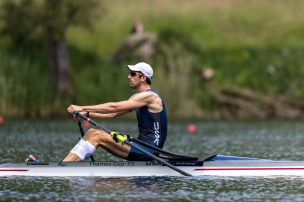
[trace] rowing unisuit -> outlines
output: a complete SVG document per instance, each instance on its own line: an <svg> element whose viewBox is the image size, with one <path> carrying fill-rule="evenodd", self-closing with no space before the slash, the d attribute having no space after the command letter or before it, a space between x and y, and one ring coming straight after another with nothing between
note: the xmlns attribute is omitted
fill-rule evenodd
<svg viewBox="0 0 304 202"><path fill-rule="evenodd" d="M159 95L158 93L151 89L146 90L149 91L158 95L162 101L162 111L155 113L149 111L147 106L146 106L136 109L136 113L138 122L139 134L138 139L158 148L162 148L166 139L167 133L167 117L166 108L163 101ZM128 160L149 160L150 158L133 148L131 148L128 158ZM146 150L153 154L158 156L158 153L152 151Z"/></svg>

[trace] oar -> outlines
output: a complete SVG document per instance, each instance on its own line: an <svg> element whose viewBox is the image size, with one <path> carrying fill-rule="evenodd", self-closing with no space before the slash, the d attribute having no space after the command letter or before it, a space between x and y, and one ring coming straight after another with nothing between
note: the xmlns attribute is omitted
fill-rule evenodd
<svg viewBox="0 0 304 202"><path fill-rule="evenodd" d="M148 152L140 147L129 141L124 137L121 134L117 139L124 144L126 144L136 149L144 154L161 163L176 171L185 176L192 176L192 175L174 166L160 158ZM91 119L79 113L79 111L75 111L72 113L78 116L87 121L96 127L102 130L111 135L111 131L103 126L99 124Z"/></svg>
<svg viewBox="0 0 304 202"><path fill-rule="evenodd" d="M77 121L79 129L81 136L82 137L83 137L85 133L84 134L84 130L82 124L80 120ZM95 162L95 160L92 154L90 157L90 158L92 162Z"/></svg>
<svg viewBox="0 0 304 202"><path fill-rule="evenodd" d="M177 158L190 161L194 161L198 160L198 157L193 155L188 155L175 153L164 150L161 149L148 144L138 139L137 139L130 137L129 141L131 141L140 144L145 147L150 149L160 154L167 155L165 156L170 157Z"/></svg>
<svg viewBox="0 0 304 202"><path fill-rule="evenodd" d="M135 142L142 145L143 146L160 154L162 154L168 156L182 159L192 161L190 160L194 160L194 161L198 159L198 157L193 155L189 155L173 153L165 150L163 150L148 144L140 140L130 137L129 141ZM99 124L98 125L103 128L101 129L110 134L112 131L104 127ZM89 118L90 117L85 116L83 116L87 118L84 118L85 120ZM97 124L96 121L95 123ZM82 126L81 127L82 129Z"/></svg>

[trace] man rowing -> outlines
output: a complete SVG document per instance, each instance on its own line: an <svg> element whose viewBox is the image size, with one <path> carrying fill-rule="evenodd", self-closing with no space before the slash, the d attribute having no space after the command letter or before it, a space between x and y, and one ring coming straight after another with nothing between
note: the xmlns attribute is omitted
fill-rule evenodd
<svg viewBox="0 0 304 202"><path fill-rule="evenodd" d="M153 75L153 70L149 64L142 62L135 65L127 65L130 71L128 75L129 87L136 90L136 93L127 100L118 102L111 102L95 105L84 106L70 105L67 110L70 114L77 110L80 114L85 114L89 113L90 117L102 119L108 119L123 115L136 110L139 132L138 139L146 143L159 148L162 148L166 139L167 133L167 120L166 109L163 100L155 91L151 89L151 82ZM75 146L66 157L63 161L81 161L90 157L98 147L101 147L108 152L118 157L132 161L143 161L152 160L152 158L131 147L128 145L119 143L113 140L112 136L101 130L91 128ZM158 156L157 152L146 149L151 154Z"/></svg>

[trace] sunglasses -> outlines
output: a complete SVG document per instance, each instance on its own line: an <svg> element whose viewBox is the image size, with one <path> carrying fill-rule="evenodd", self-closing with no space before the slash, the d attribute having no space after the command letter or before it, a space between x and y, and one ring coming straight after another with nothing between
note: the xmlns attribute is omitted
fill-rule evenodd
<svg viewBox="0 0 304 202"><path fill-rule="evenodd" d="M132 77L135 77L138 73L141 77L143 74L142 73L133 71L130 71L129 75Z"/></svg>

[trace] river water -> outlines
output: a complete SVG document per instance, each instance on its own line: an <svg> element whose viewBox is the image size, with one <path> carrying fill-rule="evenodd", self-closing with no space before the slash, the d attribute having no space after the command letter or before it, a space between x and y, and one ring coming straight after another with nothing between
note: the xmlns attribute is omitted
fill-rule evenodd
<svg viewBox="0 0 304 202"><path fill-rule="evenodd" d="M304 178L300 177L141 177L119 178L84 177L0 177L0 201L283 201L304 201ZM285 121L251 122L213 122L195 121L197 132L193 133L187 132L188 122L171 122L169 126L169 134L164 148L173 152L196 154L202 156L213 153L281 160L304 160L304 124L300 121L295 122ZM61 161L78 140L79 134L77 123L69 119L55 120L16 120L11 119L4 122L0 127L0 163L24 161L28 154L32 154L44 161ZM116 121L118 122L108 121L103 124L110 129L133 134L137 131L136 122ZM93 156L98 160L117 160L117 158L110 155L99 149Z"/></svg>

